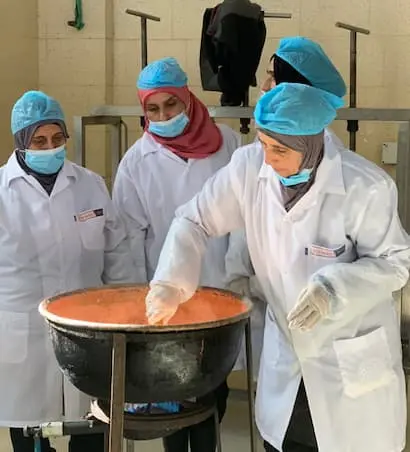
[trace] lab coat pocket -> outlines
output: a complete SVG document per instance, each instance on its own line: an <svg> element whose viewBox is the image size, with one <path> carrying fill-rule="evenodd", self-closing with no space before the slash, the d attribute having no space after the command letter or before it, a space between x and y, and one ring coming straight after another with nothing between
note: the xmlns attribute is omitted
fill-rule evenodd
<svg viewBox="0 0 410 452"><path fill-rule="evenodd" d="M341 375L345 394L349 397L356 398L387 385L395 379L395 374L393 368L393 363L385 329L382 327L362 336L351 339L338 340L333 343L333 345Z"/></svg>
<svg viewBox="0 0 410 452"><path fill-rule="evenodd" d="M99 217L95 217L82 222L78 222L77 226L79 229L82 244L85 249L90 250L104 250L105 246L105 238L104 233L105 219L104 215Z"/></svg>
<svg viewBox="0 0 410 452"><path fill-rule="evenodd" d="M29 316L27 313L19 313L4 311L0 311L0 363L5 364L19 364L26 360L28 353Z"/></svg>

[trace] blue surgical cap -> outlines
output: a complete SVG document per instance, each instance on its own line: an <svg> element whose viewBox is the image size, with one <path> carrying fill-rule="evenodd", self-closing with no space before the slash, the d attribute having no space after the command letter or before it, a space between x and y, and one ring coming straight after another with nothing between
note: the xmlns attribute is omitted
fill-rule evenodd
<svg viewBox="0 0 410 452"><path fill-rule="evenodd" d="M12 110L11 117L11 128L13 135L26 128L37 123L60 121L64 123L64 115L60 105L57 101L44 93L40 91L29 91L17 100Z"/></svg>
<svg viewBox="0 0 410 452"><path fill-rule="evenodd" d="M151 63L142 70L137 81L137 88L143 90L167 87L183 87L187 85L188 81L186 73L182 69L175 58L168 57Z"/></svg>
<svg viewBox="0 0 410 452"><path fill-rule="evenodd" d="M320 45L309 39L302 37L289 37L281 40L279 46L275 54L289 64L302 75L315 87L329 92L337 96L342 97L346 94L346 87L345 82L336 68L323 50Z"/></svg>
<svg viewBox="0 0 410 452"><path fill-rule="evenodd" d="M290 83L282 83L269 91L260 98L256 105L254 115L257 128L260 129L273 132L280 134L297 136L304 135L314 135L319 133L325 129L336 117L338 108L342 107L344 103L342 99L330 93L307 85Z"/></svg>

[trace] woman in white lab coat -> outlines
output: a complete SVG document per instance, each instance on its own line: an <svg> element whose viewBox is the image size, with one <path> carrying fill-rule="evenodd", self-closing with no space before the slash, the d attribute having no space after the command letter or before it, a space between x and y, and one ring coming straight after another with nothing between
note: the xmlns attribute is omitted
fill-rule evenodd
<svg viewBox="0 0 410 452"><path fill-rule="evenodd" d="M113 198L118 210L125 222L131 241L131 249L138 272L139 282L144 283L151 281L156 268L162 246L177 208L191 199L203 186L206 181L230 161L232 154L240 145L240 136L227 126L215 125L209 116L207 109L187 87L187 77L174 58L166 58L149 64L140 74L137 85L139 98L146 116L146 128L144 134L128 151L120 163L114 185ZM164 445L167 452L186 452L189 444L192 452L213 452L215 448L215 434L213 417L201 424L181 431L164 439ZM200 285L223 288L225 284L225 255L228 248L228 235L211 241L206 251ZM215 391L221 420L225 410L228 389L225 382Z"/></svg>
<svg viewBox="0 0 410 452"><path fill-rule="evenodd" d="M63 113L58 102L41 92L31 91L24 94L16 103L12 111L11 126L16 149L0 172L0 426L9 427L14 452L34 452L33 438L24 438L22 427L38 425L42 422L79 419L87 413L90 399L73 387L62 374L55 359L46 324L37 311L38 305L45 298L64 292L110 283L134 282L136 276L129 253L125 230L115 211L102 178L88 170L66 160L66 144L68 136ZM70 452L104 451L104 435L72 436L69 447ZM48 440L42 440L42 452L51 451Z"/></svg>
<svg viewBox="0 0 410 452"><path fill-rule="evenodd" d="M256 420L267 451L374 452L402 452L405 443L406 409L405 381L402 366L399 321L391 294L406 285L410 263L410 241L398 218L396 185L384 171L360 156L324 141L324 129L334 118L343 101L330 93L305 85L283 83L262 97L255 108L255 120L263 150L254 144L238 149L228 165L209 181L194 199L179 209L165 242L147 300L147 312L153 323L169 317L195 291L200 268L202 250L208 238L226 234L242 225L245 229L252 263L268 303L262 358L257 391Z"/></svg>
<svg viewBox="0 0 410 452"><path fill-rule="evenodd" d="M341 75L319 44L307 38L296 36L281 39L277 50L270 59L266 77L261 86L262 95L281 83L297 83L315 87L326 91L339 97L343 97L346 93L346 85ZM245 231L233 232L230 237L231 244L226 257L226 267L229 280L227 288L245 296L251 295L254 301L254 308L252 316L252 342L254 358L254 376L257 377L263 338L264 314L266 305L261 294L259 284L249 259L249 255L246 242ZM324 138L327 144L343 147L342 143L330 128L325 128ZM245 364L243 349L235 368L240 370ZM257 136L255 141L261 146Z"/></svg>

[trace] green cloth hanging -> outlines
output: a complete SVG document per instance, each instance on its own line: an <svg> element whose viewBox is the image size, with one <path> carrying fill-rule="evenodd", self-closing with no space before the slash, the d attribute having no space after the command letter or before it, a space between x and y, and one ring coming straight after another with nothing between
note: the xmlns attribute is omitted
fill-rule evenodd
<svg viewBox="0 0 410 452"><path fill-rule="evenodd" d="M83 19L82 0L75 0L75 18L73 21L69 21L68 24L69 25L79 30L83 29L85 25L83 21Z"/></svg>

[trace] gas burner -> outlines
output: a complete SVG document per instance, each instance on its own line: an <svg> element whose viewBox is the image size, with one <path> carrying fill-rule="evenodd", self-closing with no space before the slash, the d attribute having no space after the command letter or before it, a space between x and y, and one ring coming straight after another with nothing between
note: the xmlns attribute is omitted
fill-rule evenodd
<svg viewBox="0 0 410 452"><path fill-rule="evenodd" d="M217 411L214 397L205 397L199 402L189 402L191 401L180 402L180 411L177 413L170 413L160 409L157 405L151 405L151 409L142 412L130 413L124 410L124 438L132 440L150 440L164 437L184 428L200 423L213 416L217 416ZM101 400L92 401L91 408L91 414L98 420L106 424L110 424L110 405L109 401Z"/></svg>

